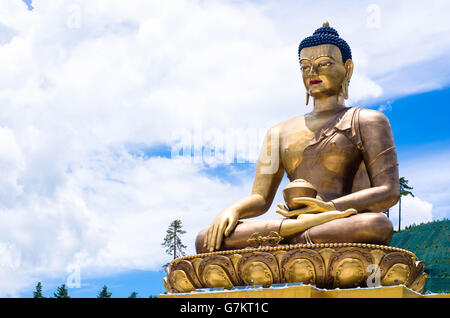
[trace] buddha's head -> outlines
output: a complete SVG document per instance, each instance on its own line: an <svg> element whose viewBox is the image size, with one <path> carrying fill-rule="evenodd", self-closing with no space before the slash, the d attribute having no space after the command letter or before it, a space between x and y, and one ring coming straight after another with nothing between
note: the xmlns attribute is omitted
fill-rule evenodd
<svg viewBox="0 0 450 318"><path fill-rule="evenodd" d="M348 86L353 70L353 65L350 46L344 40L340 38L337 31L329 26L328 22L324 22L323 26L316 30L312 36L306 38L300 43L298 51L303 80L307 93L307 105L310 95L316 98L331 96L335 96L340 99L348 99Z"/></svg>

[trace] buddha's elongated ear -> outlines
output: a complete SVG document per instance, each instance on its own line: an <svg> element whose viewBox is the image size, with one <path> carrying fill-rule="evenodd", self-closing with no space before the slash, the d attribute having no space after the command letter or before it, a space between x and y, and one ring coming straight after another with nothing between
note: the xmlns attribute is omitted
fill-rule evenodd
<svg viewBox="0 0 450 318"><path fill-rule="evenodd" d="M342 82L341 95L342 95L344 99L348 99L348 88L351 77L353 73L353 69L354 65L352 60L348 58L344 65L346 72L343 83Z"/></svg>

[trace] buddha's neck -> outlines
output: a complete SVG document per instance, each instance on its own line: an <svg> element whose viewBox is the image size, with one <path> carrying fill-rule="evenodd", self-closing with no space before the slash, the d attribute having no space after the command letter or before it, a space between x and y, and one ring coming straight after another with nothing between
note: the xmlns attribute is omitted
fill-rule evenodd
<svg viewBox="0 0 450 318"><path fill-rule="evenodd" d="M330 96L328 97L314 98L314 107L313 112L317 114L328 112L329 113L334 111L338 111L344 108L345 108L345 106L344 99L340 96L338 97L334 96Z"/></svg>

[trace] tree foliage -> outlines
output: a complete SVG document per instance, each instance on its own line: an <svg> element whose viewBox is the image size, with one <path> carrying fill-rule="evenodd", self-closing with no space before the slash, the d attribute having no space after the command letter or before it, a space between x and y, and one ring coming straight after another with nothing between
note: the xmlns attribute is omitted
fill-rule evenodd
<svg viewBox="0 0 450 318"><path fill-rule="evenodd" d="M409 181L404 177L401 177L399 180L400 192L400 196L403 197L401 196L412 195L410 196L414 197L414 194L410 191L408 191L413 189L413 187L410 187L408 184Z"/></svg>
<svg viewBox="0 0 450 318"><path fill-rule="evenodd" d="M45 298L42 294L42 286L41 282L38 282L36 286L36 290L33 293L33 298Z"/></svg>
<svg viewBox="0 0 450 318"><path fill-rule="evenodd" d="M107 287L105 284L102 288L102 289L97 296L97 298L111 298L112 293L110 292L108 292Z"/></svg>
<svg viewBox="0 0 450 318"><path fill-rule="evenodd" d="M59 288L58 286L56 293L54 293L54 297L57 298L70 298L69 294L68 296L68 291L65 284L62 284Z"/></svg>
<svg viewBox="0 0 450 318"><path fill-rule="evenodd" d="M410 191L408 191L413 189L413 187L409 186L408 183L409 181L404 177L400 177L399 182L400 191L399 206L399 212L398 231L402 230L401 229L401 198L404 196L410 195L414 198L414 194Z"/></svg>
<svg viewBox="0 0 450 318"><path fill-rule="evenodd" d="M166 246L166 251L169 255L173 256L173 259L180 257L185 255L184 248L185 250L186 246L182 244L180 235L187 233L182 228L182 224L181 220L173 220L169 226L166 232L167 233L161 246Z"/></svg>
<svg viewBox="0 0 450 318"><path fill-rule="evenodd" d="M139 294L137 292L133 291L128 298L137 298L137 294Z"/></svg>

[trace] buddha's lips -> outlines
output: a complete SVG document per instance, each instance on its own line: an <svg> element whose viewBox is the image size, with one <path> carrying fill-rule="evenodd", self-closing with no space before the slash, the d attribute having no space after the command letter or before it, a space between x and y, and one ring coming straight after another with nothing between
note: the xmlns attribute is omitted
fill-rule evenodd
<svg viewBox="0 0 450 318"><path fill-rule="evenodd" d="M310 80L310 85L313 85L318 84L322 82L321 80Z"/></svg>

